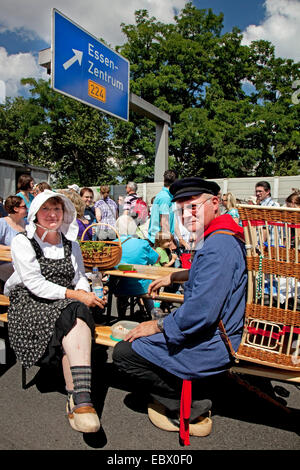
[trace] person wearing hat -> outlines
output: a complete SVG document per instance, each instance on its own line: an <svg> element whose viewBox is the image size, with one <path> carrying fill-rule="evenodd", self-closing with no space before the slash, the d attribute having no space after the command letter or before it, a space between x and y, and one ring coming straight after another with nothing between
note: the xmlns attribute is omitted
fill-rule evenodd
<svg viewBox="0 0 300 470"><path fill-rule="evenodd" d="M80 189L78 185L76 184L71 184L73 185L68 185L68 189L72 190L79 194L80 194Z"/></svg>
<svg viewBox="0 0 300 470"><path fill-rule="evenodd" d="M197 248L190 270L176 272L152 282L147 290L154 298L160 289L176 281L184 282L184 304L159 320L153 320L142 323L128 333L124 341L116 345L113 354L113 361L119 371L131 378L151 394L154 403L148 405L149 418L157 426L164 430L180 432L181 439L186 439L185 430L193 435L204 436L210 433L212 426L212 420L205 415L209 412L212 403L204 384L207 379L228 369L231 364L231 358L226 345L222 339L218 325L221 319L234 349L238 348L242 335L246 296L247 274L242 228L236 224L229 214L220 215L218 193L220 189L216 183L195 177L176 180L169 189L181 213L182 222L189 231L195 233ZM180 414L187 396L184 392L180 401L181 391L190 392L188 385L194 380L189 423Z"/></svg>
<svg viewBox="0 0 300 470"><path fill-rule="evenodd" d="M46 190L36 196L31 205L28 215L28 224L25 228L25 232L17 234L12 241L11 246L12 259L15 271L6 283L4 291L11 301L8 310L9 340L18 360L28 369L35 364L44 365L56 365L62 362L64 376L68 393L67 410L70 425L75 430L83 432L96 432L100 427L99 419L91 401L91 340L94 328L94 321L89 307L104 307L105 301L98 298L90 289L85 273L80 247L76 240L78 231L75 206L65 195Z"/></svg>

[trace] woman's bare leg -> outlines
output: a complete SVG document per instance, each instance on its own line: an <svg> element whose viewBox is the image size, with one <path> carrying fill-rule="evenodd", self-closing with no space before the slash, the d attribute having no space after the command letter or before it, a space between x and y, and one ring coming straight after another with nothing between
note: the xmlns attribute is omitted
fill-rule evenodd
<svg viewBox="0 0 300 470"><path fill-rule="evenodd" d="M78 365L83 366L90 366L91 362L91 331L87 324L82 320L78 318L75 325L65 337L63 338L62 345L69 362L69 367Z"/></svg>

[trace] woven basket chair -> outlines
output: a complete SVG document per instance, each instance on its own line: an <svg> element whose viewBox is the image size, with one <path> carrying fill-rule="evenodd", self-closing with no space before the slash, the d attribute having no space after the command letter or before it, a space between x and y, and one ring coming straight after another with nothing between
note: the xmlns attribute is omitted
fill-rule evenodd
<svg viewBox="0 0 300 470"><path fill-rule="evenodd" d="M122 245L120 237L118 233L114 227L108 224L102 223L97 223L89 225L82 234L80 244L83 258L84 266L88 268L97 267L102 271L114 268L120 262L122 255ZM106 226L115 231L117 241L111 241L107 240L103 241L85 241L84 238L85 234L92 226ZM89 244L89 247L91 247L87 253L84 249L84 244ZM99 246L102 249L99 252Z"/></svg>
<svg viewBox="0 0 300 470"><path fill-rule="evenodd" d="M294 371L300 371L300 313L299 309L300 299L300 252L300 209L243 205L239 205L238 209L244 231L247 257L248 285L244 332L240 346L234 357L238 360L244 360L262 365Z"/></svg>

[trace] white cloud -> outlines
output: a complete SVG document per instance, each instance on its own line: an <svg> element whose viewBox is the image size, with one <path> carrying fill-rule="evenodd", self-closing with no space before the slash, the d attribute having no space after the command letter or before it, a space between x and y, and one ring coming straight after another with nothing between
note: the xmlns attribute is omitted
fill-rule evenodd
<svg viewBox="0 0 300 470"><path fill-rule="evenodd" d="M45 71L41 69L38 65L35 58L29 53L23 53L11 55L8 55L6 50L2 47L0 47L0 79L5 83L5 92L7 97L13 97L23 93L24 87L20 83L21 78L33 77L37 78L41 77L45 78Z"/></svg>
<svg viewBox="0 0 300 470"><path fill-rule="evenodd" d="M56 0L53 4L47 0L28 0L24 1L16 0L2 2L1 9L1 17L2 31L5 27L9 30L16 30L23 28L50 43L51 39L51 15L52 7L54 7L73 21L95 36L104 38L107 42L113 46L123 43L124 39L121 32L120 24L124 22L125 24L134 23L134 11L144 9L148 10L150 16L154 16L159 20L165 22L169 22L173 20L174 14L174 9L182 10L186 2L185 0L92 0Z"/></svg>
<svg viewBox="0 0 300 470"><path fill-rule="evenodd" d="M0 104L1 104L5 103L6 93L6 86L4 81L2 80L0 80Z"/></svg>
<svg viewBox="0 0 300 470"><path fill-rule="evenodd" d="M300 30L300 0L266 0L264 5L266 9L266 16L262 23L258 25L249 25L243 33L244 36L243 41L244 44L249 44L253 41L263 39L271 42L275 47L275 53L277 57L289 58L298 62L300 59L299 34Z"/></svg>
<svg viewBox="0 0 300 470"><path fill-rule="evenodd" d="M125 39L121 31L120 23L135 24L134 12L141 9L145 9L158 20L164 22L172 22L175 14L184 7L186 0L78 0L56 0L54 5L48 0L10 0L1 2L0 32L9 31L14 31L24 38L41 38L51 46L51 19L53 6L63 14L93 35L104 40L113 47L122 44ZM45 79L45 71L37 64L37 60L32 54L18 54L8 56L4 48L0 48L0 80L4 80L6 85L6 94L13 97L20 94L20 78L27 76L38 78L42 73Z"/></svg>

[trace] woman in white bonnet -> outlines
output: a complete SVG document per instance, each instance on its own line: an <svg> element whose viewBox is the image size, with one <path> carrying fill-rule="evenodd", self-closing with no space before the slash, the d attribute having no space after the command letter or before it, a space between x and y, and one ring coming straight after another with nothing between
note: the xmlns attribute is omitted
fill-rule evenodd
<svg viewBox="0 0 300 470"><path fill-rule="evenodd" d="M37 363L50 365L62 361L64 376L68 393L67 412L70 424L73 429L83 432L97 432L100 427L100 422L91 400L91 340L94 328L94 321L89 307L97 306L104 309L106 300L99 299L90 289L85 273L80 246L76 240L78 229L76 221L76 211L71 201L63 195L46 190L36 196L30 207L25 233L20 233L12 240L11 251L15 271L5 285L5 293L11 299L8 311L9 339L18 360L27 368Z"/></svg>

